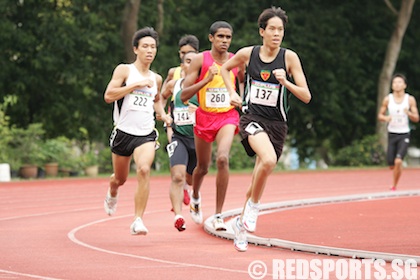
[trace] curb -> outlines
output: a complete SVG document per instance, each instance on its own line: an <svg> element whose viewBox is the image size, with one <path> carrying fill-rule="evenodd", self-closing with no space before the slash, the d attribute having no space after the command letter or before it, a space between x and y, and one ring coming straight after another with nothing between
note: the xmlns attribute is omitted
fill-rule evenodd
<svg viewBox="0 0 420 280"><path fill-rule="evenodd" d="M414 260L420 265L420 256L370 251L324 246L296 242L274 238L265 238L247 233L248 242L257 245L280 248L285 248L294 251L308 252L318 254L322 254L330 256L336 256L357 259L382 259L391 263L394 259L400 259L405 261L410 260ZM308 199L269 203L260 205L260 214L267 214L280 211L285 211L298 208L337 203L385 199L420 195L420 189L413 191L404 191L390 192L374 193L350 195ZM208 233L217 237L232 240L234 239L234 233L231 224L234 217L238 216L242 212L242 208L237 208L221 213L223 219L230 218L230 220L226 222L228 229L227 231L215 231L212 225L213 215L206 219L204 223L204 230Z"/></svg>

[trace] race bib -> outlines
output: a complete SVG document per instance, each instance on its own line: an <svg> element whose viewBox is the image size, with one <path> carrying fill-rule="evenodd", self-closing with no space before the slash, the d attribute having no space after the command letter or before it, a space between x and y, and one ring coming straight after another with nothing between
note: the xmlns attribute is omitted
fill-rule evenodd
<svg viewBox="0 0 420 280"><path fill-rule="evenodd" d="M252 81L251 86L250 95L250 99L253 104L266 105L264 106L276 107L279 94L279 91L280 85L278 84L267 83L258 81Z"/></svg>
<svg viewBox="0 0 420 280"><path fill-rule="evenodd" d="M405 127L407 125L408 121L408 119L406 115L393 115L391 119L390 125L394 127Z"/></svg>
<svg viewBox="0 0 420 280"><path fill-rule="evenodd" d="M130 110L139 111L149 111L153 108L153 104L154 98L152 93L139 89L135 89L129 96L129 108Z"/></svg>
<svg viewBox="0 0 420 280"><path fill-rule="evenodd" d="M217 108L225 108L230 106L230 98L226 88L207 88L206 93L206 107Z"/></svg>
<svg viewBox="0 0 420 280"><path fill-rule="evenodd" d="M188 107L184 107L178 108L180 107L175 107L173 111L174 121L175 124L179 126L188 125L193 125L195 122L195 113L190 113Z"/></svg>

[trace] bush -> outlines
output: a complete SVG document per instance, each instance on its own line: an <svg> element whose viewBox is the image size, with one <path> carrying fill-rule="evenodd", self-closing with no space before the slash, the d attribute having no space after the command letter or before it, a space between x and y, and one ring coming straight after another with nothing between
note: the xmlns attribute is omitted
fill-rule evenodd
<svg viewBox="0 0 420 280"><path fill-rule="evenodd" d="M333 162L333 166L351 166L355 167L366 166L381 166L385 165L386 156L382 146L380 144L377 135L371 135L361 139L363 140L354 141L351 146L346 147L339 150Z"/></svg>
<svg viewBox="0 0 420 280"><path fill-rule="evenodd" d="M52 139L48 139L44 142L42 146L42 150L44 154L44 163L49 163L56 162L60 164L64 164L72 155L71 145L71 141L62 135L61 137L54 138Z"/></svg>
<svg viewBox="0 0 420 280"><path fill-rule="evenodd" d="M238 170L251 169L254 167L255 161L255 156L253 157L249 157L246 152L242 144L241 143L241 139L239 135L236 135L232 143L230 154L229 165L231 170Z"/></svg>
<svg viewBox="0 0 420 280"><path fill-rule="evenodd" d="M111 174L113 171L112 160L112 156L111 149L107 146L105 147L99 151L98 159L99 161L99 168L100 168L99 172L102 173L107 173Z"/></svg>
<svg viewBox="0 0 420 280"><path fill-rule="evenodd" d="M41 123L34 123L29 125L26 129L20 128L16 128L12 130L14 136L14 142L9 143L9 147L13 150L15 156L24 164L34 165L38 166L42 166L45 160L45 156L42 149L43 139L45 132Z"/></svg>

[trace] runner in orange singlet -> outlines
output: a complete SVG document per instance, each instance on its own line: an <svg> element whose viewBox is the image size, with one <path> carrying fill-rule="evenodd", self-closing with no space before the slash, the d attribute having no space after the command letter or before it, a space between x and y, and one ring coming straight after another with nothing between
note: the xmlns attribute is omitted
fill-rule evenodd
<svg viewBox="0 0 420 280"><path fill-rule="evenodd" d="M227 230L222 218L221 213L225 198L229 179L229 154L234 136L238 131L239 115L235 108L230 105L230 98L222 78L219 74L222 64L234 55L228 51L232 38L233 29L229 23L222 21L216 21L210 28L209 39L211 43L211 50L199 53L192 61L184 82L184 89L181 94L181 100L186 101L197 93L198 95L199 107L196 112L196 123L194 129L197 160L197 165L193 173L193 191L190 204L190 211L193 221L198 224L202 223L203 219L201 204L200 190L204 177L208 173L212 152L212 144L215 140L217 145L216 162L217 170L216 187L217 191L216 198L216 208L213 225L216 230ZM234 68L230 74L232 84L236 86L236 81L243 82L244 69Z"/></svg>

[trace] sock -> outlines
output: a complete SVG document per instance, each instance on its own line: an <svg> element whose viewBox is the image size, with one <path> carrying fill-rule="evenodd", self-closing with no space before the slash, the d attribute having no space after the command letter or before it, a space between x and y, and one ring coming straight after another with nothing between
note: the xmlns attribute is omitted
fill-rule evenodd
<svg viewBox="0 0 420 280"><path fill-rule="evenodd" d="M258 207L260 203L259 202L255 203L253 202L251 198L249 198L248 202L249 206L254 207Z"/></svg>
<svg viewBox="0 0 420 280"><path fill-rule="evenodd" d="M191 194L191 201L196 204L201 203L201 196L197 199L193 197L192 192Z"/></svg>
<svg viewBox="0 0 420 280"><path fill-rule="evenodd" d="M182 216L178 214L177 216L176 214L174 219L175 221L179 218L184 218Z"/></svg>

